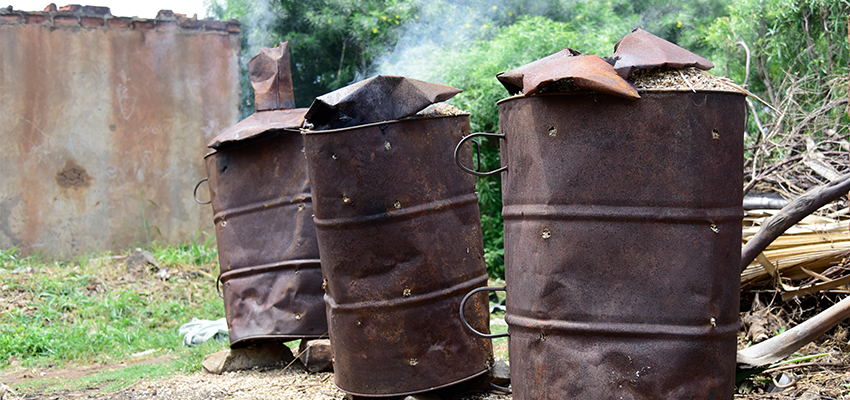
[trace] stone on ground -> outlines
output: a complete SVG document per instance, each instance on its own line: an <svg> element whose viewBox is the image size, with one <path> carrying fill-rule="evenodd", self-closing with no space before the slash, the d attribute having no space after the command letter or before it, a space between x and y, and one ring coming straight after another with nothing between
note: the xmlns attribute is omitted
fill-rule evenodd
<svg viewBox="0 0 850 400"><path fill-rule="evenodd" d="M299 350L299 359L302 363L307 371L312 373L329 371L333 371L333 358L331 344L330 340L326 339L319 339L317 340L302 340Z"/></svg>
<svg viewBox="0 0 850 400"><path fill-rule="evenodd" d="M213 374L219 374L226 372L250 369L254 368L275 367L284 367L295 359L291 351L285 344L278 342L257 342L246 347L233 349L225 350L205 356L202 363L204 371Z"/></svg>

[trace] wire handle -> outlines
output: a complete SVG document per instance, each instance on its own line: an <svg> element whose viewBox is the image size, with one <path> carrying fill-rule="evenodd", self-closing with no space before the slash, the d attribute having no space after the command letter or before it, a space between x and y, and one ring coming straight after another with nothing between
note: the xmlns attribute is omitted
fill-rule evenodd
<svg viewBox="0 0 850 400"><path fill-rule="evenodd" d="M205 202L203 202L198 199L197 194L199 188L202 183L209 180L208 178L202 178L196 185L193 192L193 196L196 203L203 205L210 204L212 200L209 200Z"/></svg>
<svg viewBox="0 0 850 400"><path fill-rule="evenodd" d="M478 154L478 170L473 170L463 165L459 158L459 152L464 143L469 140L476 137L495 137L501 139L505 138L505 134L501 134L478 132L480 133L473 133L461 139L461 140L456 147L454 153L454 158L457 165L464 171L470 174L481 177L489 176L497 174L507 170L507 166L503 166L495 170L486 172L480 172L481 165L479 144L475 141L477 156Z"/></svg>
<svg viewBox="0 0 850 400"><path fill-rule="evenodd" d="M475 335L487 339L492 339L502 337L508 337L510 333L494 334L487 334L479 332L473 328L471 326L467 321L464 314L464 308L469 298L476 293L483 291L506 291L506 285L501 287L481 287L471 290L462 300L460 306L460 315L461 321L465 328L472 332Z"/></svg>

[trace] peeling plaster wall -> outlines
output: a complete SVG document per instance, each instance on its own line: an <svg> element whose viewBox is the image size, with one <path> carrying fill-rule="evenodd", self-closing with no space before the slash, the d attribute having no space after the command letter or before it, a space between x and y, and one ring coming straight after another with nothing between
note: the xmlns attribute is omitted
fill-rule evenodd
<svg viewBox="0 0 850 400"><path fill-rule="evenodd" d="M50 258L71 259L88 252L121 251L145 243L149 239L178 244L199 236L203 232L213 233L210 208L194 203L192 192L196 183L206 175L203 162L208 140L238 121L239 81L238 73L239 31L236 23L184 19L145 20L55 12L0 14L0 226L0 250L18 246L25 255L38 253Z"/></svg>

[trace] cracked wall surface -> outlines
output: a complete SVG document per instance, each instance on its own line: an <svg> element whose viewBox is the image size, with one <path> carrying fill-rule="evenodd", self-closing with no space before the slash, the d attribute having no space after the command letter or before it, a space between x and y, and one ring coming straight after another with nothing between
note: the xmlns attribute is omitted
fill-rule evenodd
<svg viewBox="0 0 850 400"><path fill-rule="evenodd" d="M71 259L86 253L109 250L117 252L154 240L178 244L197 237L203 232L212 232L211 210L194 202L192 194L195 184L206 175L203 164L207 141L239 120L238 54L239 50L239 23L185 18L163 10L155 19L113 17L104 7L67 6L54 11L24 12L0 9L0 189L0 249L19 247L24 255L37 253L50 258Z"/></svg>

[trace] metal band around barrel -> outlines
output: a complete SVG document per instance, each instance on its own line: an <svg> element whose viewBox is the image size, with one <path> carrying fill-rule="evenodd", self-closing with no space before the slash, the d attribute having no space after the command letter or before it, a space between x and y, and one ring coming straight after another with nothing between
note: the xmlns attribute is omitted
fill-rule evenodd
<svg viewBox="0 0 850 400"><path fill-rule="evenodd" d="M477 204L478 200L478 196L474 193L463 195L444 200L440 200L408 207L397 210L389 210L385 213L374 214L352 218L343 218L321 219L314 217L314 222L315 226L327 229L343 229L379 223L390 220L395 221L401 221L411 219L437 211L452 209Z"/></svg>
<svg viewBox="0 0 850 400"><path fill-rule="evenodd" d="M738 322L722 325L712 326L707 317L705 325L638 324L634 323L588 322L553 320L543 320L525 317L509 313L504 318L512 330L527 330L551 332L573 335L583 335L626 336L634 337L643 336L650 336L654 338L665 337L675 338L682 337L736 336L740 326Z"/></svg>
<svg viewBox="0 0 850 400"><path fill-rule="evenodd" d="M244 275L253 275L280 270L293 269L293 270L302 265L309 264L313 264L320 265L320 259L306 259L304 260L289 260L281 262L241 268L237 267L221 274L219 280L223 283L228 280Z"/></svg>
<svg viewBox="0 0 850 400"><path fill-rule="evenodd" d="M214 214L214 222L217 223L223 219L270 209L285 206L296 206L299 204L308 203L312 203L312 198L308 195L306 196L299 196L295 197L289 196L280 197L268 202L259 202L238 207L223 210Z"/></svg>
<svg viewBox="0 0 850 400"><path fill-rule="evenodd" d="M508 220L515 219L532 220L539 219L562 220L601 220L669 222L673 223L716 222L734 222L741 221L744 215L742 207L702 208L672 207L644 207L571 204L567 205L523 205L507 205L503 207L503 219Z"/></svg>
<svg viewBox="0 0 850 400"><path fill-rule="evenodd" d="M448 298L459 296L466 293L473 288L486 284L488 278L486 274L460 283L447 288L419 295L408 297L386 300L364 301L360 302L339 304L329 295L325 295L325 300L330 308L335 312L345 313L348 312L363 312L363 310L369 310L369 312L378 312L384 310L389 310L396 311L436 302Z"/></svg>

